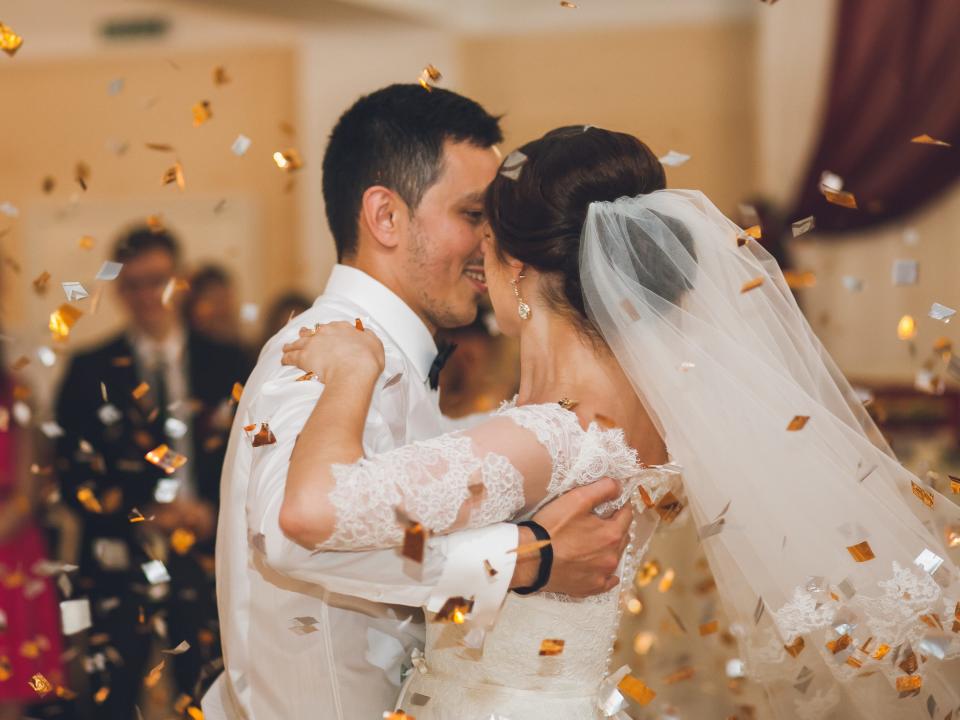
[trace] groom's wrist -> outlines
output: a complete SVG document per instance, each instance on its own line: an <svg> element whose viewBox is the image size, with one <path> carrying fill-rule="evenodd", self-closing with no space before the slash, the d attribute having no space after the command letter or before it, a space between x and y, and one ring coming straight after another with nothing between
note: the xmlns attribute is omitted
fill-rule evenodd
<svg viewBox="0 0 960 720"><path fill-rule="evenodd" d="M535 583L539 572L540 562L540 554L536 552L522 553L517 557L510 585L510 589L530 587ZM536 542L536 538L532 530L526 527L519 527L518 545L524 545Z"/></svg>

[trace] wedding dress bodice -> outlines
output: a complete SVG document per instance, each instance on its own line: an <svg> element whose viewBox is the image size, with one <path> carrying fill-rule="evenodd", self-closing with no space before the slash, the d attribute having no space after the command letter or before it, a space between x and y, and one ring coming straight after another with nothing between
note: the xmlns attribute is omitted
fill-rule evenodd
<svg viewBox="0 0 960 720"><path fill-rule="evenodd" d="M584 599L542 593L529 596L508 595L494 627L486 634L482 650L470 647L473 643L462 625L428 622L425 656L416 660L416 668L401 698L402 709L421 720L487 720L492 717L514 720L547 717L581 720L605 717L616 713L616 706L600 710L601 688L612 669L609 665L619 621L622 593L629 585L658 520L645 503L656 503L679 478L671 469L642 467L620 430L606 430L593 423L584 431L574 414L556 405L506 406L499 413L532 432L551 455L552 468L547 498L607 476L621 481L624 491L600 513L634 501L638 511L618 574L625 581L608 593ZM560 655L539 655L543 639L563 640L564 646Z"/></svg>

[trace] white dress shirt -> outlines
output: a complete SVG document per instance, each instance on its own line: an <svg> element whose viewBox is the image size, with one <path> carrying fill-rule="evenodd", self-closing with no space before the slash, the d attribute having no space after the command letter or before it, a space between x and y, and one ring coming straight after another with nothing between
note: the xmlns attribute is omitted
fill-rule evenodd
<svg viewBox="0 0 960 720"><path fill-rule="evenodd" d="M384 342L387 366L374 393L362 440L367 456L441 434L449 427L439 410L437 391L431 391L426 377L438 349L420 318L389 289L359 270L338 264L313 307L295 318L265 346L244 390L232 430L221 482L221 503L216 552L217 591L225 670L202 700L207 719L290 720L300 719L379 720L385 710L392 710L398 694L400 665L423 636L418 607L437 609L449 596L475 596L474 617L480 625L490 625L509 587L518 537L517 527L507 523L431 538L422 566L404 559L394 550L362 552L310 552L283 536L277 521L293 446L323 388L317 381L296 381L304 372L280 364L281 346L297 338L299 327L358 318ZM278 442L254 449L246 426L267 422ZM484 568L483 559L499 556L498 572L492 579Z"/></svg>

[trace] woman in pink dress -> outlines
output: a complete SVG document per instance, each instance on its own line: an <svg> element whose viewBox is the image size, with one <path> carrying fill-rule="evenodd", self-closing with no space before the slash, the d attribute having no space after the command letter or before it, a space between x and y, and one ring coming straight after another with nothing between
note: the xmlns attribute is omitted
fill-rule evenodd
<svg viewBox="0 0 960 720"><path fill-rule="evenodd" d="M14 720L20 717L24 706L44 698L55 698L55 688L63 682L60 658L61 650L61 634L55 591L49 578L38 576L35 571L36 564L46 557L45 545L35 517L38 483L29 471L29 430L18 427L13 417L13 393L10 378L0 368L0 720ZM44 693L47 682L51 690Z"/></svg>

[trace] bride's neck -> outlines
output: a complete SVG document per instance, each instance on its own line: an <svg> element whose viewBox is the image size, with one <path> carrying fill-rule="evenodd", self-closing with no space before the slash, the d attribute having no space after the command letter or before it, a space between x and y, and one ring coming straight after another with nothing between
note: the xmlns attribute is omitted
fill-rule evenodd
<svg viewBox="0 0 960 720"><path fill-rule="evenodd" d="M518 404L557 402L563 397L576 402L587 395L603 397L623 389L617 387L622 374L614 358L605 350L596 346L568 319L559 315L541 310L524 323L520 337L520 379Z"/></svg>

